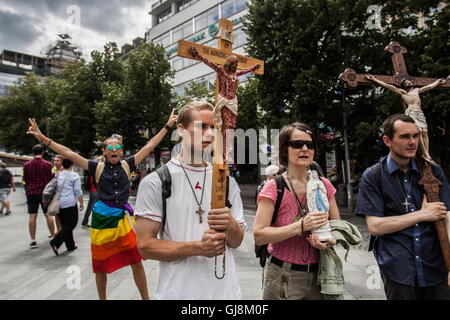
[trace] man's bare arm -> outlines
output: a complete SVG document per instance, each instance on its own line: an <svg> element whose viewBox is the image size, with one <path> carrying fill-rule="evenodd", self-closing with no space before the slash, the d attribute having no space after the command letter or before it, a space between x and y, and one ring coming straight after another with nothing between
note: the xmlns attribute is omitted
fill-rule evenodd
<svg viewBox="0 0 450 320"><path fill-rule="evenodd" d="M370 233L375 236L394 233L405 229L412 226L417 223L428 221L435 221L443 219L447 217L447 211L444 203L440 202L427 203L424 199L421 210L406 214L397 216L379 217L366 215L366 222Z"/></svg>
<svg viewBox="0 0 450 320"><path fill-rule="evenodd" d="M401 95L406 93L407 92L402 89L400 89L392 85L386 83L376 78L372 75L366 75L366 78L389 90Z"/></svg>
<svg viewBox="0 0 450 320"><path fill-rule="evenodd" d="M439 85L443 84L447 81L443 79L439 79L434 82L430 84L419 89L418 92L421 93L428 91L432 89L433 89Z"/></svg>
<svg viewBox="0 0 450 320"><path fill-rule="evenodd" d="M222 253L224 249L224 244L225 234L216 232L212 230L207 230L200 241L184 242L177 242L169 240L165 240L157 239L157 235L160 229L160 223L149 219L136 216L136 227L137 243L138 249L142 257L148 259L152 259L162 261L172 261L185 258L191 256L202 256L213 257Z"/></svg>

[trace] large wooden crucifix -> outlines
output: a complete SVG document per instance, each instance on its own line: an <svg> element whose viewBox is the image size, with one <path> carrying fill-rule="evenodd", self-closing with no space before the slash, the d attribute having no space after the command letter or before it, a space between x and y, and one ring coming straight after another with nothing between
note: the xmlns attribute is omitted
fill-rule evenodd
<svg viewBox="0 0 450 320"><path fill-rule="evenodd" d="M407 53L407 49L394 40L389 45L385 47L385 52L391 54L392 63L395 71L394 76L382 75L373 75L378 79L388 84L400 86L405 79L410 80L416 86L426 86L438 80L434 78L416 77L412 77L408 74L405 62L403 57L403 53ZM339 75L339 79L350 89L354 89L360 86L370 86L374 85L373 81L366 78L367 74L359 74L351 68L347 68L344 72ZM446 83L438 86L442 88L450 89L450 81L446 81Z"/></svg>
<svg viewBox="0 0 450 320"><path fill-rule="evenodd" d="M219 27L218 40L218 48L210 47L183 40L178 41L178 50L177 55L183 57L198 60L203 62L207 59L209 65L215 64L223 67L227 59L232 55L237 57L237 69L242 70L248 70L259 64L259 68L250 70L256 74L264 74L264 62L254 58L232 53L232 44L234 37L232 33L233 29L232 21L224 19L220 19L218 23ZM224 158L226 146L222 132L223 128L216 122L217 116L215 113L215 123L216 133L214 141L213 156L213 175L211 207L214 209L219 208L224 208L226 203L226 179L228 168L227 164ZM216 84L216 98L215 102L217 107L220 97L218 92L221 92L219 74L217 75ZM194 56L191 52L193 47L199 54Z"/></svg>
<svg viewBox="0 0 450 320"><path fill-rule="evenodd" d="M214 48L182 40L178 41L178 50L177 55L186 58L198 60L203 62L212 68L217 72L216 83L216 89L214 115L215 135L213 150L213 165L212 182L211 209L217 209L226 207L226 197L228 168L227 161L230 162L230 157L233 141L234 134L231 134L236 126L237 112L238 105L236 96L235 96L238 84L237 76L250 72L260 74L264 74L264 62L260 60L238 54L232 53L232 47L235 37L232 32L233 26L232 20L220 19L218 23L219 28L218 37L218 48ZM224 252L223 263L223 274L220 278L216 271L215 275L218 279L222 279L225 274L225 254ZM217 266L217 256L216 258L216 268Z"/></svg>
<svg viewBox="0 0 450 320"><path fill-rule="evenodd" d="M402 95L402 100L405 112L413 118L421 131L427 131L426 120L424 115L420 107L420 102L419 93L435 88L444 89L450 89L450 80L416 77L412 77L408 74L403 55L407 50L397 42L393 41L385 48L385 52L390 54L395 72L393 76L358 74L354 70L349 68L339 75L339 79L350 89L354 89L360 86L370 86L377 84L397 93ZM421 144L425 143L416 155L416 159L420 167L422 179L418 183L424 187L428 203L440 201L440 194L439 194L441 182L432 174L431 165L434 163L429 155L423 153L428 153L428 138L426 134L426 141L420 141ZM444 220L435 221L435 225L444 259L449 271L449 287L450 285L450 241ZM409 97L407 91L397 88L403 86L412 93ZM413 92L409 87L417 86L422 87Z"/></svg>

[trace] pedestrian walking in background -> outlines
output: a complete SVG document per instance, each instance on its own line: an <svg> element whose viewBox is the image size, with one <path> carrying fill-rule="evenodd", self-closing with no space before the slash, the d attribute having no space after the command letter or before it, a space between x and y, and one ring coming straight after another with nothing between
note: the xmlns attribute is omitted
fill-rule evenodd
<svg viewBox="0 0 450 320"><path fill-rule="evenodd" d="M52 172L56 177L57 174L63 170L63 164L62 166L63 156L58 154L54 156ZM58 215L54 216L54 217L56 228L56 233L58 233L61 229L61 224Z"/></svg>
<svg viewBox="0 0 450 320"><path fill-rule="evenodd" d="M3 210L6 209L5 214L6 215L12 214L11 213L10 202L8 201L8 197L12 189L14 193L16 190L14 183L14 179L12 173L7 169L6 164L2 163L0 163L0 193L1 209L0 213L3 214Z"/></svg>
<svg viewBox="0 0 450 320"><path fill-rule="evenodd" d="M90 228L91 226L89 223L89 218L91 214L93 207L97 201L98 199L97 192L94 181L94 177L89 175L89 173L86 169L84 172L84 182L83 186L85 190L89 193L89 198L81 225L82 227L86 228Z"/></svg>
<svg viewBox="0 0 450 320"><path fill-rule="evenodd" d="M61 225L61 229L54 238L50 241L50 245L56 255L59 256L58 249L64 242L68 252L77 249L73 236L73 231L78 223L78 213L77 200L79 201L80 207L80 211L82 211L84 206L80 179L79 175L75 172L73 172L73 162L68 159L63 159L62 162L63 170L57 175L57 191L60 195L60 210L58 214Z"/></svg>
<svg viewBox="0 0 450 320"><path fill-rule="evenodd" d="M255 193L255 202L257 205L257 199L259 194L266 183L270 180L276 177L278 173L280 170L278 166L274 165L269 165L265 170L266 178L260 185L259 184Z"/></svg>
<svg viewBox="0 0 450 320"><path fill-rule="evenodd" d="M44 189L47 184L53 177L51 170L53 165L49 162L43 159L44 147L40 144L37 145L33 146L32 150L34 158L24 164L23 173L23 181L25 185L29 217L29 231L31 239L30 248L32 249L37 248L37 243L35 237L36 233L37 217L38 210L40 204L44 213L51 238L54 238L55 234L55 228L54 219L46 214L47 209L43 207L42 200L42 194Z"/></svg>

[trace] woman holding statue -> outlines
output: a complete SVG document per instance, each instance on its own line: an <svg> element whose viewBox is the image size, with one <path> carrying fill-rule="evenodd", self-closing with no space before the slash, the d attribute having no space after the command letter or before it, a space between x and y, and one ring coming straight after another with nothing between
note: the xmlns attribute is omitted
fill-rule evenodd
<svg viewBox="0 0 450 320"><path fill-rule="evenodd" d="M269 255L264 270L264 280L263 299L267 300L278 299L322 299L321 289L317 282L317 278L319 258L319 250L324 250L336 244L330 233L324 238L310 231L328 226L328 219L340 219L338 208L334 195L336 190L328 179L320 178L320 190L324 190L325 201L328 205L327 211L319 211L309 204L310 198L307 193L307 185L312 177L308 168L313 161L315 152L315 137L310 127L305 124L297 122L283 127L279 135L279 163L287 169L279 179L284 187L284 191L275 221L272 223L278 193L276 180L272 179L265 184L258 197L259 202L255 218L253 230L256 245L268 244Z"/></svg>

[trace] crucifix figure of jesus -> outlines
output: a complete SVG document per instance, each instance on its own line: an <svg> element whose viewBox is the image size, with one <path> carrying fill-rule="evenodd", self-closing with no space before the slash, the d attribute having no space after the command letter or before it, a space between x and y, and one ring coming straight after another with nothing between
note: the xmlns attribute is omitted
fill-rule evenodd
<svg viewBox="0 0 450 320"><path fill-rule="evenodd" d="M219 84L219 88L218 101L214 109L214 120L222 133L225 144L224 158L225 158L228 164L230 164L234 162L232 155L233 137L232 131L236 128L238 109L238 103L236 93L239 83L238 77L247 73L255 71L262 66L258 63L257 63L252 66L242 70L237 71L238 63L238 58L234 55L230 55L226 60L223 66L210 61L210 60L198 52L194 46L190 47L190 52L194 58L198 59L216 71L218 76Z"/></svg>
<svg viewBox="0 0 450 320"><path fill-rule="evenodd" d="M348 87L353 89L360 85L364 86L371 85L375 83L402 96L402 102L405 114L411 116L415 121L421 133L419 142L422 155L423 158L430 163L433 162L429 153L428 126L423 112L421 108L421 100L419 94L435 88L446 89L450 89L450 82L443 79L439 79L418 77L412 77L408 74L403 55L407 50L397 42L393 41L385 48L385 52L390 54L395 72L393 76L358 74L353 69L346 69L343 73L339 75L339 79Z"/></svg>
<svg viewBox="0 0 450 320"><path fill-rule="evenodd" d="M439 79L432 83L422 87L416 88L410 79L406 78L401 81L402 89L384 82L369 74L366 78L389 90L401 95L405 114L411 116L414 120L420 131L419 142L422 152L422 157L429 162L433 162L429 152L428 128L425 116L421 108L421 100L419 94L423 93L436 87L439 85L445 84L446 80L442 79Z"/></svg>
<svg viewBox="0 0 450 320"><path fill-rule="evenodd" d="M250 72L260 75L264 73L264 61L231 52L234 39L233 32L233 25L232 21L225 19L220 19L218 23L219 27L218 38L218 48L215 48L183 40L178 41L178 48L177 55L186 58L198 60L208 65L217 72L216 89L216 97L214 115L216 134L214 141L213 176L212 180L213 191L211 204L213 208L223 208L225 204L227 165L233 163L231 151L232 148L234 135L227 133L232 133L236 126L238 108L237 104L236 93L239 82L238 76Z"/></svg>
<svg viewBox="0 0 450 320"><path fill-rule="evenodd" d="M203 62L212 68L217 72L216 89L216 98L214 112L214 122L216 134L213 147L214 152L212 176L211 209L223 208L226 206L227 174L228 170L227 165L224 159L228 160L228 164L233 162L230 151L232 147L234 135L231 135L236 126L238 108L237 106L236 91L239 83L238 76L252 71L257 74L264 74L264 62L253 58L233 53L232 50L232 44L234 40L233 32L233 25L232 21L224 19L219 19L218 48L214 48L182 40L178 41L178 56L198 60ZM225 276L225 251L223 257L223 272L220 277L217 272L217 257L215 257L215 274L216 278L221 279Z"/></svg>

